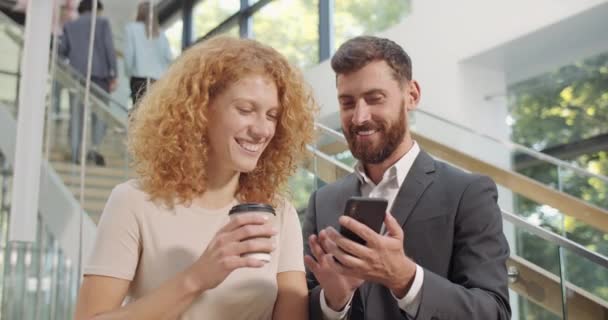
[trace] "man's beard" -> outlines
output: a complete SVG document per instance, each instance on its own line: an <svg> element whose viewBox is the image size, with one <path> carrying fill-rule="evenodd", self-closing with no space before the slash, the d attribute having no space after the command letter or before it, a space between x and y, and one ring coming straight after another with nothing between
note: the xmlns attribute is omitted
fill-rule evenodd
<svg viewBox="0 0 608 320"><path fill-rule="evenodd" d="M402 103L400 114L397 120L390 124L384 121L374 121L374 119L365 122L359 126L351 125L348 129L344 131L351 152L354 157L363 163L370 164L378 164L385 160L394 152L404 139L406 131L405 106L404 100ZM369 130L377 130L376 134L381 134L379 143L374 144L370 141L357 142L357 133Z"/></svg>

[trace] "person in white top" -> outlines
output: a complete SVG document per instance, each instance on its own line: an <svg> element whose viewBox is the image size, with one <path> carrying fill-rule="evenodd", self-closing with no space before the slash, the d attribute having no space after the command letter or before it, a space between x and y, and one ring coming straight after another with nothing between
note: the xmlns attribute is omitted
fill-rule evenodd
<svg viewBox="0 0 608 320"><path fill-rule="evenodd" d="M128 23L125 28L124 59L125 73L130 79L131 96L134 106L145 93L148 87L162 76L172 61L173 57L168 40L164 33L160 29L158 21L158 16L153 6L151 7L149 2L143 2L138 5L136 18L135 22Z"/></svg>
<svg viewBox="0 0 608 320"><path fill-rule="evenodd" d="M248 320L259 319L308 319L308 300L302 252L303 248L301 228L296 210L282 195L289 176L305 153L307 144L312 142L315 104L301 74L276 50L252 40L218 37L193 46L178 59L142 99L130 122L129 144L138 178L116 186L109 198L98 225L96 242L84 270L84 276L77 303L75 319L179 319L183 320L214 319ZM275 208L276 218L269 219L262 215L246 213L229 219L229 211L235 204L251 202L271 204ZM251 253L270 253L270 262L247 257Z"/></svg>
<svg viewBox="0 0 608 320"><path fill-rule="evenodd" d="M495 184L487 177L468 173L432 158L414 141L407 125L408 113L416 108L420 99L420 85L412 77L411 59L399 45L388 39L362 35L345 42L332 57L331 64L335 72L341 123L351 153L359 161L354 173L323 187L311 195L304 224L304 235L308 242L305 248L311 318L364 320L431 319L510 320L506 260L509 256L509 248L502 230L501 212L496 202L497 193ZM373 212L384 217L384 232L380 234L351 218L342 215L347 200L353 196L383 198L389 201L389 213ZM338 228L347 228L366 241L364 246L340 235Z"/></svg>

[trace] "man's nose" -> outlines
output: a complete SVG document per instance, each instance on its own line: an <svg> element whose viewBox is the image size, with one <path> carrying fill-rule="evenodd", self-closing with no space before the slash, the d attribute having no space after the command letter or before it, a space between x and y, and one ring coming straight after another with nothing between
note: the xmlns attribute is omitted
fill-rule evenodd
<svg viewBox="0 0 608 320"><path fill-rule="evenodd" d="M351 122L356 125L360 125L363 123L371 120L371 114L369 108L369 107L365 102L363 99L362 101L358 102L355 108L355 110Z"/></svg>

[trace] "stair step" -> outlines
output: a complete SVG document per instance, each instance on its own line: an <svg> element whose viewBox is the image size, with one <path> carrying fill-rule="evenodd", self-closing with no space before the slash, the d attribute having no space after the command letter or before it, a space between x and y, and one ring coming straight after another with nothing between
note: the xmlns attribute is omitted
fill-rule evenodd
<svg viewBox="0 0 608 320"><path fill-rule="evenodd" d="M84 192L85 198L86 201L91 200L98 200L107 201L112 190L112 188L108 187L106 188L85 188ZM79 199L80 192L80 188L73 186L68 188L76 198L77 199Z"/></svg>
<svg viewBox="0 0 608 320"><path fill-rule="evenodd" d="M121 168L129 164L130 160L122 156L116 154L112 155L113 154L107 154L102 152L102 154L106 163L106 167L114 167ZM65 162L69 160L68 152L59 150L50 151L49 160L53 162Z"/></svg>
<svg viewBox="0 0 608 320"><path fill-rule="evenodd" d="M86 177L85 182L86 188L112 188L119 184L124 182L129 179L125 177ZM75 187L79 186L80 182L80 175L69 175L61 174L62 179L67 186Z"/></svg>
<svg viewBox="0 0 608 320"><path fill-rule="evenodd" d="M124 178L133 177L134 173L127 171L123 168L112 166L102 167L91 165L86 165L85 170L85 174L89 177L97 176L106 177L115 177ZM73 163L56 161L51 161L52 165L55 170L61 174L71 175L74 174L79 175L82 166Z"/></svg>
<svg viewBox="0 0 608 320"><path fill-rule="evenodd" d="M90 201L85 200L85 211L90 212L101 213L103 210L105 206L106 202L105 200L88 200Z"/></svg>

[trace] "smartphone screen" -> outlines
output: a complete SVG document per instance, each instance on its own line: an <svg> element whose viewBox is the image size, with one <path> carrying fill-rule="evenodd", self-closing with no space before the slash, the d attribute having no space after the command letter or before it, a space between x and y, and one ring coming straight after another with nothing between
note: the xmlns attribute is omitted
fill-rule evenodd
<svg viewBox="0 0 608 320"><path fill-rule="evenodd" d="M388 205L388 201L384 199L378 198L352 197L347 202L345 208L344 215L348 216L364 224L376 232L380 233ZM365 245L366 241L351 231L341 226L340 229L340 233L347 238L360 244Z"/></svg>

